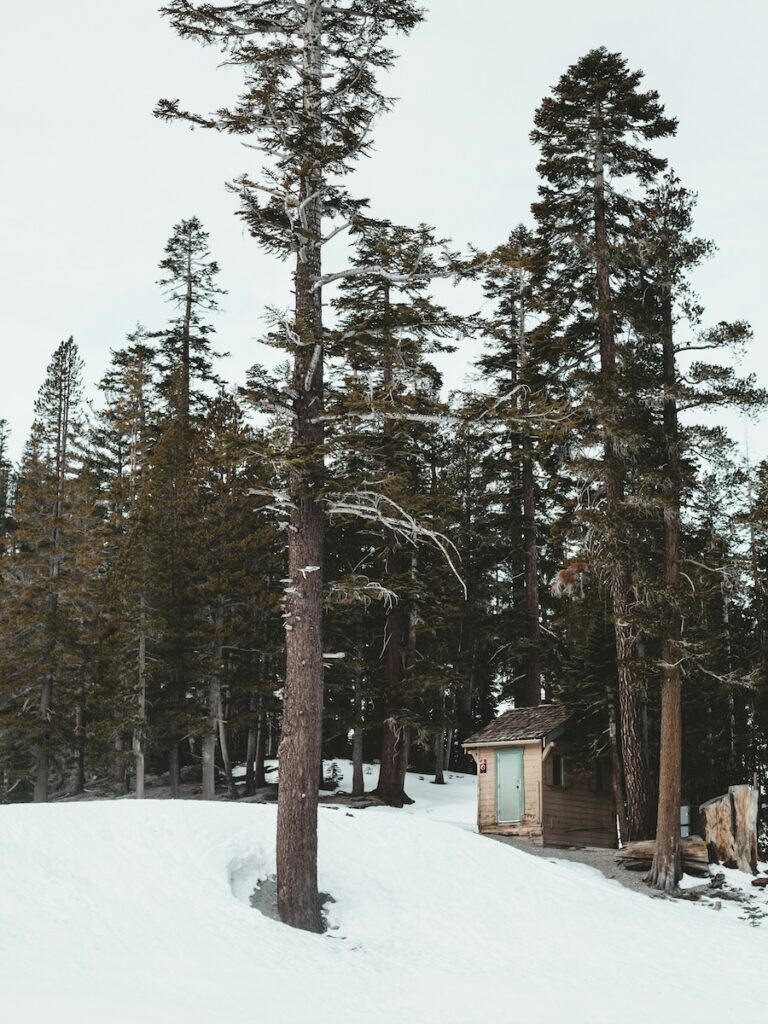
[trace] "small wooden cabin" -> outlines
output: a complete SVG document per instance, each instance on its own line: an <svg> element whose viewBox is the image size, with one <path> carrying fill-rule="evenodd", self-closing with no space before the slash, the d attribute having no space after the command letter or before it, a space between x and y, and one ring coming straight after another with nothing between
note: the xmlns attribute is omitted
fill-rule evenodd
<svg viewBox="0 0 768 1024"><path fill-rule="evenodd" d="M569 713L562 705L548 704L508 711L465 741L462 746L476 760L478 775L478 826L479 832L524 837L540 845L615 847L616 843L616 821L609 760L601 759L585 771L577 737L569 727Z"/></svg>

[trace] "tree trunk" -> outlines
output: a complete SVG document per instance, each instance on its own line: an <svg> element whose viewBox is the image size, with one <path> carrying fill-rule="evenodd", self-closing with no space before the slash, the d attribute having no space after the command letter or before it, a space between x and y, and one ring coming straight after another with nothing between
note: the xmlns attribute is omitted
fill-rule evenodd
<svg viewBox="0 0 768 1024"><path fill-rule="evenodd" d="M395 696L400 683L401 663L401 618L399 605L393 605L387 613L386 622L386 644L384 662L385 717L383 725L378 782L374 793L389 806L399 807L403 805L401 788L398 784L398 757L400 746L402 729L398 720L400 710L395 703Z"/></svg>
<svg viewBox="0 0 768 1024"><path fill-rule="evenodd" d="M49 794L50 750L50 721L53 678L51 673L47 673L42 684L39 707L40 731L36 755L36 778L34 792L34 802L47 802Z"/></svg>
<svg viewBox="0 0 768 1024"><path fill-rule="evenodd" d="M365 791L363 763L363 730L362 726L363 704L360 673L358 669L356 676L354 692L354 702L355 724L353 732L352 757L353 776L352 783L352 796L362 796ZM356 659L358 666L362 658L362 650L358 649L356 653Z"/></svg>
<svg viewBox="0 0 768 1024"><path fill-rule="evenodd" d="M736 865L739 870L750 873L755 873L757 868L757 836L759 801L759 791L747 785L729 786L729 794L733 809L733 819L735 842L735 853Z"/></svg>
<svg viewBox="0 0 768 1024"><path fill-rule="evenodd" d="M609 688L608 695L609 725L609 746L612 769L612 789L616 813L618 838L623 845L628 841L628 828L626 814L626 798L624 785L622 760L619 748L614 693Z"/></svg>
<svg viewBox="0 0 768 1024"><path fill-rule="evenodd" d="M659 790L656 842L653 864L647 880L653 887L665 891L673 891L682 876L680 845L680 814L682 750L681 693L682 689L680 636L681 630L680 615L676 605L680 578L679 563L680 531L680 493L681 489L677 406L674 394L676 375L671 292L666 287L662 299L662 330L664 401L663 414L667 468L666 477L662 491L664 499L664 538L666 605L664 612L665 634L662 644L661 721Z"/></svg>
<svg viewBox="0 0 768 1024"><path fill-rule="evenodd" d="M228 743L227 719L224 695L219 687L218 706L218 731L219 745L221 752L226 786L229 797L234 800L238 795L232 772L232 767Z"/></svg>
<svg viewBox="0 0 768 1024"><path fill-rule="evenodd" d="M267 714L264 710L260 710L256 734L256 745L254 759L254 789L262 788L266 785L265 768L265 758L267 739L267 727L266 720Z"/></svg>
<svg viewBox="0 0 768 1024"><path fill-rule="evenodd" d="M219 680L213 675L209 680L208 707L208 716L207 727L202 739L202 799L212 801L215 797L215 756L219 721L220 691Z"/></svg>
<svg viewBox="0 0 768 1024"><path fill-rule="evenodd" d="M401 734L396 765L396 786L400 801L399 806L406 804L412 804L414 801L405 793L405 782L407 770L409 762L413 731L411 726L406 725L401 729Z"/></svg>
<svg viewBox="0 0 768 1024"><path fill-rule="evenodd" d="M84 794L85 785L85 696L81 687L75 705L74 739L75 743L75 764L72 782L72 794L76 796Z"/></svg>
<svg viewBox="0 0 768 1024"><path fill-rule="evenodd" d="M301 464L301 470L292 472L289 487L292 506L288 533L289 579L285 603L286 657L282 734L279 747L279 773L277 839L277 904L281 919L289 925L314 932L323 931L317 880L317 815L323 705L323 565L325 520L322 507L315 497L323 483L323 340L321 287L321 207L322 175L310 160L299 187L307 228L295 266L296 331L303 343L295 349L292 385L294 418L292 444L292 458ZM322 0L305 0L303 11L304 110L307 153L322 145Z"/></svg>
<svg viewBox="0 0 768 1024"><path fill-rule="evenodd" d="M435 765L434 772L434 784L442 785L445 784L444 771L445 745L445 729L441 727L435 737L434 748Z"/></svg>
<svg viewBox="0 0 768 1024"><path fill-rule="evenodd" d="M146 701L146 636L142 627L139 637L138 668L138 723L134 729L132 745L133 749L135 770L135 799L143 799L145 794L145 747ZM144 602L142 597L142 607Z"/></svg>
<svg viewBox="0 0 768 1024"><path fill-rule="evenodd" d="M528 360L526 328L525 271L522 264L519 269L518 320L518 356L520 367L519 377L523 385L518 406L521 417L521 480L523 504L523 525L525 606L529 646L526 652L521 706L535 706L541 704L540 605L538 571L538 557L535 506L536 500L532 438L524 417L529 411L529 392L525 386Z"/></svg>
<svg viewBox="0 0 768 1024"><path fill-rule="evenodd" d="M176 800L180 795L180 774L179 751L178 743L174 742L169 749L168 754L169 779L170 797Z"/></svg>
<svg viewBox="0 0 768 1024"><path fill-rule="evenodd" d="M263 714L261 710L262 696L251 693L249 709L251 714L247 735L246 758L246 775L245 796L252 796L256 788L256 763L259 732L262 736L262 776L263 774ZM256 712L256 719L252 718Z"/></svg>
<svg viewBox="0 0 768 1024"><path fill-rule="evenodd" d="M636 651L632 628L628 620L631 575L624 562L618 539L624 498L624 479L622 458L616 439L620 406L608 254L609 249L606 218L604 163L600 138L597 138L594 155L594 200L595 262L601 386L603 390L604 470L608 521L607 528L615 547L611 569L611 598L615 633L618 683L620 743L624 772L628 840L646 839L651 832L648 759L643 727L643 692L635 670Z"/></svg>

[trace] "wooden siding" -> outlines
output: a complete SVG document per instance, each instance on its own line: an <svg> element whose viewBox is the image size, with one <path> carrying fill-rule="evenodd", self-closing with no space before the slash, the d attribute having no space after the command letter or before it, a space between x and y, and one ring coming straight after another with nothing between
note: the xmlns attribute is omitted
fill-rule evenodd
<svg viewBox="0 0 768 1024"><path fill-rule="evenodd" d="M597 791L595 774L583 774L576 772L568 756L569 750L567 743L557 742L543 764L543 814L542 818L543 842L548 845L564 845L614 847L616 842L615 810L610 784L610 766L604 763L605 781L605 791ZM552 754L565 756L564 778L565 786L552 786Z"/></svg>
<svg viewBox="0 0 768 1024"><path fill-rule="evenodd" d="M485 757L487 764L487 773L478 775L478 831L507 835L521 836L541 842L541 745L540 740L528 743L504 744L505 748L511 746L522 746L524 751L523 763L525 812L522 822L499 824L497 820L496 775L496 747L491 746L473 749L472 754L479 760Z"/></svg>

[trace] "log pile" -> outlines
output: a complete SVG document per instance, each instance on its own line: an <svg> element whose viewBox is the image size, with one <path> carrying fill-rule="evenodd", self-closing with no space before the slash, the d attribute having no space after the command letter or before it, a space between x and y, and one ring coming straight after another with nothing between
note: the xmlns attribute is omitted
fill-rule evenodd
<svg viewBox="0 0 768 1024"><path fill-rule="evenodd" d="M757 826L759 806L759 791L747 785L731 786L727 794L702 804L700 808L701 830L708 848L710 860L754 875L757 863Z"/></svg>
<svg viewBox="0 0 768 1024"><path fill-rule="evenodd" d="M701 837L697 836L681 838L681 850L684 873L696 876L706 876L709 872L709 859L707 845ZM656 840L645 840L629 843L621 850L617 851L616 860L629 870L640 871L650 871L651 863L655 852Z"/></svg>

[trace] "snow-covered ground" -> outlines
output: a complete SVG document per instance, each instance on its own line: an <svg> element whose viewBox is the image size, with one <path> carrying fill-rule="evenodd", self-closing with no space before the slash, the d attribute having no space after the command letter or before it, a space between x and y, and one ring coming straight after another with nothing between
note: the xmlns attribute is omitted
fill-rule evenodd
<svg viewBox="0 0 768 1024"><path fill-rule="evenodd" d="M331 931L319 937L292 930L249 907L249 896L259 880L274 873L275 806L201 801L113 801L0 807L0 1020L63 1024L206 1024L229 1019L297 1024L380 1024L467 1024L479 1020L532 1019L573 1024L665 1022L700 1013L717 1020L754 1013L755 985L768 955L768 927L750 928L733 914L637 895L582 865L534 857L474 834L474 780L454 775L443 788L411 775L406 786L417 802L405 812L381 808L359 811L340 806L320 809L320 884L336 900L329 908ZM704 970L715 950L718 985L708 985Z"/></svg>

